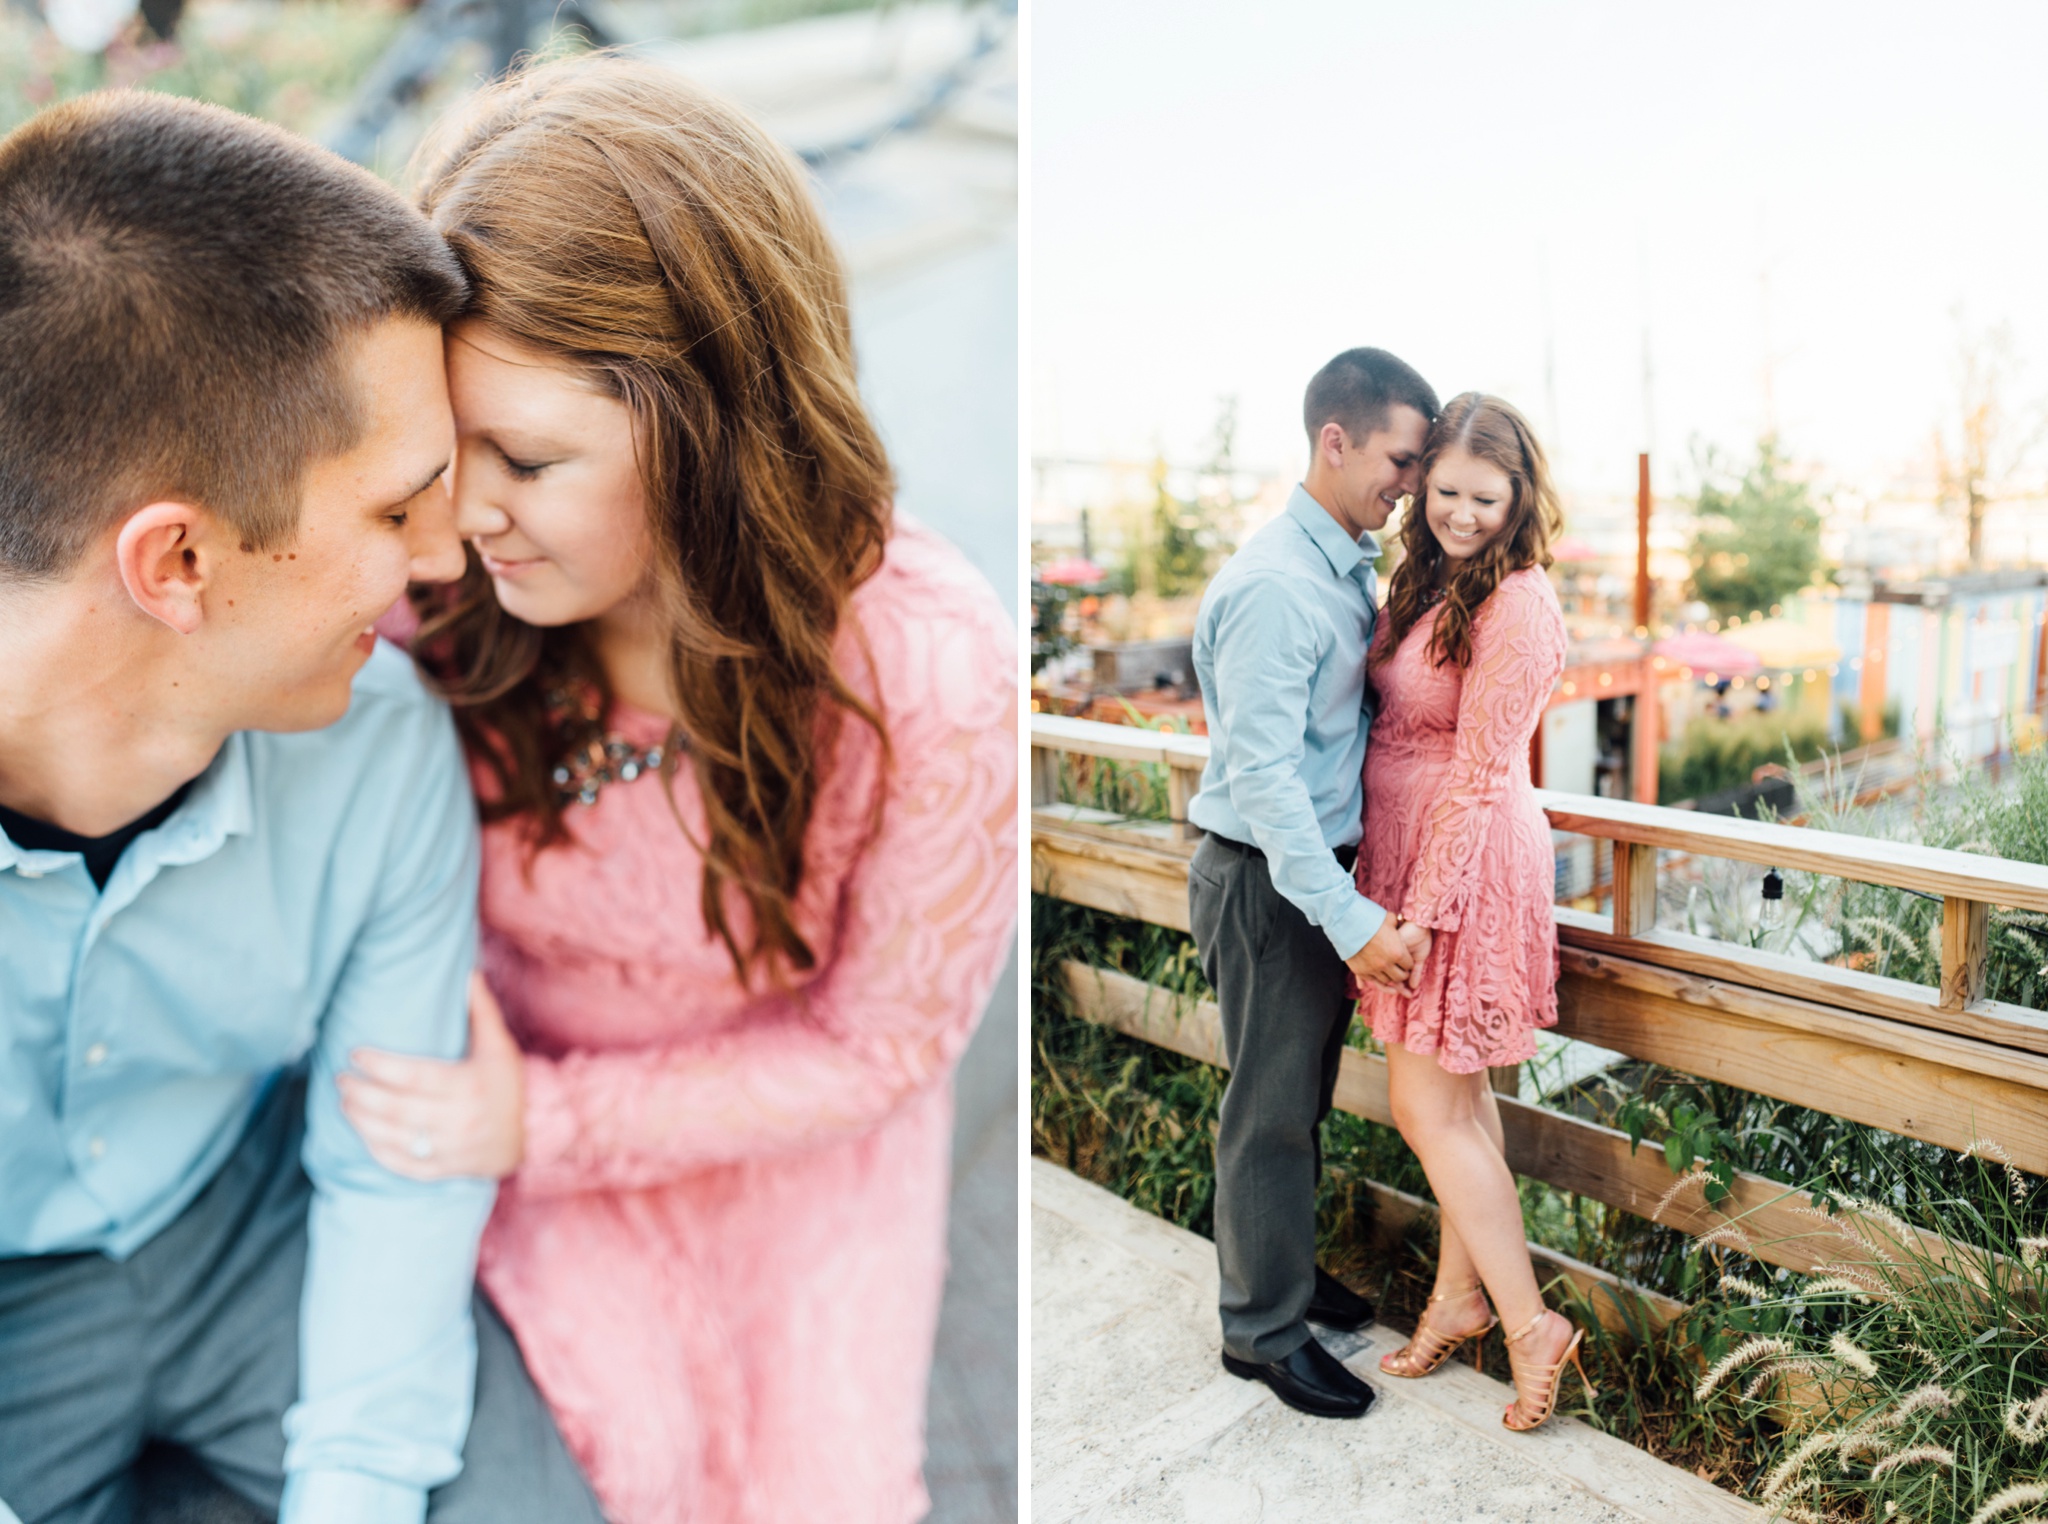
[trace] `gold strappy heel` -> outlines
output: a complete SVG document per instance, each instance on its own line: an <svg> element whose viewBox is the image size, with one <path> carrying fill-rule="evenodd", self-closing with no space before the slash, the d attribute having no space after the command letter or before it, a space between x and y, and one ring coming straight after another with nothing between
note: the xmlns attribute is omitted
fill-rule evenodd
<svg viewBox="0 0 2048 1524"><path fill-rule="evenodd" d="M1415 1379L1432 1374L1467 1339L1475 1339L1474 1360L1476 1369L1485 1335L1498 1325L1498 1316L1491 1317L1484 1327L1471 1333L1453 1336L1442 1332L1429 1323L1427 1308L1441 1301L1461 1299L1484 1289L1478 1281L1456 1291L1431 1295L1413 1336L1401 1349L1383 1356L1379 1366L1385 1374L1405 1379Z"/></svg>
<svg viewBox="0 0 2048 1524"><path fill-rule="evenodd" d="M1580 1357L1580 1349L1584 1336L1583 1330L1573 1326L1571 1338L1556 1362L1548 1365L1528 1367L1533 1379L1541 1384L1536 1387L1542 1403L1542 1414L1532 1422L1518 1424L1513 1421L1516 1409L1513 1403L1503 1413L1503 1426L1514 1432L1530 1432L1550 1420L1554 1412L1561 1373L1567 1362L1575 1368L1589 1398L1597 1395L1597 1389L1586 1376ZM1516 1332L1507 1336L1511 1366L1515 1365L1513 1347L1537 1329L1548 1314L1547 1308ZM1516 1369L1516 1387L1518 1402L1522 1396L1521 1369Z"/></svg>

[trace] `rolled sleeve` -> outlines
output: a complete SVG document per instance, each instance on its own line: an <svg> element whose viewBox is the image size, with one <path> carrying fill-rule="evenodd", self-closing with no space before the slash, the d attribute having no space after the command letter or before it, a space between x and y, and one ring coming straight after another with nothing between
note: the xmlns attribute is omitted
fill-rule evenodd
<svg viewBox="0 0 2048 1524"><path fill-rule="evenodd" d="M476 1353L471 1311L477 1242L495 1195L492 1183L475 1179L411 1182L377 1164L341 1111L335 1080L361 1046L451 1059L464 1053L467 1028L466 983L474 963L478 852L474 809L452 727L438 706L419 705L406 714L375 766L390 802L364 801L388 844L373 914L356 941L324 1017L314 1054L303 1159L314 1189L301 1320L301 1391L285 1420L287 1485L280 1524L420 1520L427 1491L458 1474L472 1406Z"/></svg>
<svg viewBox="0 0 2048 1524"><path fill-rule="evenodd" d="M1212 639L1215 704L1228 740L1225 781L1231 806L1267 859L1275 889L1326 934L1338 955L1347 960L1367 944L1385 918L1385 911L1361 895L1324 840L1311 794L1302 776L1312 683L1329 645L1312 612L1284 590L1249 581L1216 608Z"/></svg>
<svg viewBox="0 0 2048 1524"><path fill-rule="evenodd" d="M425 1517L427 1491L358 1472L335 1470L301 1470L288 1474L280 1516L297 1524L421 1524ZM0 1524L12 1517L0 1510Z"/></svg>

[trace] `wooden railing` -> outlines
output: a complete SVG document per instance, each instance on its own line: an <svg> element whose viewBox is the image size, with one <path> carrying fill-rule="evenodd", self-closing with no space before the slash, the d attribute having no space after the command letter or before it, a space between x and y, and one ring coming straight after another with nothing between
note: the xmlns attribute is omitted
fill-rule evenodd
<svg viewBox="0 0 2048 1524"><path fill-rule="evenodd" d="M2048 913L2048 867L1902 843L1538 790L1553 828L1614 843L1613 915L1559 909L1559 1034L1680 1071L1958 1150L1987 1145L2022 1170L2048 1175L2048 1014L1983 998L1988 923L1993 906ZM1187 932L1186 870L1197 836L1185 818L1208 753L1207 739L1042 715L1033 717L1032 873L1036 892ZM1656 928L1659 850L1820 874L1937 897L1942 905L1939 989ZM1647 1218L1674 1183L1659 1149L1635 1149L1619 1131L1503 1096L1509 1160L1516 1171ZM1735 1225L1756 1257L1802 1271L1841 1256L1842 1239L1814 1217L1806 1194L1784 1183L1742 1173L1717 1211L1691 1190L1666 1207L1657 1220L1696 1235ZM1074 962L1065 971L1077 1011L1133 1035L1210 1062L1224 1061L1214 1006L1188 1003L1127 977ZM1061 754L1165 766L1170 820L1138 822L1059 801ZM1389 1123L1384 1059L1347 1049L1337 1092L1341 1109Z"/></svg>

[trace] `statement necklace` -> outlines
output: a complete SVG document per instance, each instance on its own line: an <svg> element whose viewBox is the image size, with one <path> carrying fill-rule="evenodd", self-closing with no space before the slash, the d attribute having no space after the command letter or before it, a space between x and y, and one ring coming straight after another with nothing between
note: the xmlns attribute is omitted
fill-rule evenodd
<svg viewBox="0 0 2048 1524"><path fill-rule="evenodd" d="M676 750L676 731L672 729L668 738L650 747L638 747L614 731L605 730L599 720L599 696L593 691L554 690L548 693L548 714L564 744L563 758L552 770L551 779L564 803L572 802L585 806L594 804L603 788L610 783L631 783L645 774L660 772L665 760Z"/></svg>

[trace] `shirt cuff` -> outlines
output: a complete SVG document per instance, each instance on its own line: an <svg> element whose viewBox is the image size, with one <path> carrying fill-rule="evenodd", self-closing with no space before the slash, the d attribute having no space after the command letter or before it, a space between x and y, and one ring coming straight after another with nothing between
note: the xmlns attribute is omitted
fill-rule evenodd
<svg viewBox="0 0 2048 1524"><path fill-rule="evenodd" d="M278 1524L423 1524L428 1494L422 1489L353 1470L299 1470L287 1474Z"/></svg>
<svg viewBox="0 0 2048 1524"><path fill-rule="evenodd" d="M1387 912L1374 902L1360 895L1325 929L1328 938L1341 959L1347 962L1368 944L1387 918Z"/></svg>

